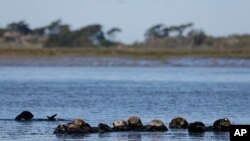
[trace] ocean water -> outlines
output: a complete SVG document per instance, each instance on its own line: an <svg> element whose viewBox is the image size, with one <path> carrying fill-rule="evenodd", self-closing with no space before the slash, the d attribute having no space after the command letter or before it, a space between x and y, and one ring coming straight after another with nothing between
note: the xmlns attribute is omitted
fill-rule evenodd
<svg viewBox="0 0 250 141"><path fill-rule="evenodd" d="M77 136L57 136L53 134L54 128L61 123L66 123L75 118L82 118L92 126L96 126L100 123L105 123L111 126L113 121L117 119L127 119L130 115L135 115L139 116L145 125L153 119L161 119L167 126L173 117L179 116L183 116L190 122L201 121L208 125L212 125L214 121L220 118L228 117L235 124L250 124L250 69L245 67L211 67L159 67L155 68L151 67L47 67L0 67L0 140L84 140L121 141L125 140L134 141L146 140L150 141L181 140L197 141L204 140L212 140L225 141L229 140L229 133L225 133L207 132L203 134L190 134L185 130L170 130L166 132L122 132L98 134L92 134ZM17 114L24 110L30 110L34 115L34 119L46 119L47 115L58 114L58 118L64 119L52 122L36 120L29 122L18 122L13 120Z"/></svg>

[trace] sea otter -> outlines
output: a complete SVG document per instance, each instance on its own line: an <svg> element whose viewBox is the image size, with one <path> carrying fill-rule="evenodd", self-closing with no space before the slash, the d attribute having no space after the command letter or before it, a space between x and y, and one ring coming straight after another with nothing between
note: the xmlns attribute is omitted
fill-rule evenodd
<svg viewBox="0 0 250 141"><path fill-rule="evenodd" d="M157 120L152 120L149 124L145 126L145 130L148 131L168 131L168 129L161 120L159 120L155 119Z"/></svg>
<svg viewBox="0 0 250 141"><path fill-rule="evenodd" d="M113 122L113 127L114 131L127 131L128 129L127 122L124 120L117 120Z"/></svg>
<svg viewBox="0 0 250 141"><path fill-rule="evenodd" d="M188 131L191 133L204 133L205 131L205 124L201 122L197 121L196 122L190 123L188 127Z"/></svg>
<svg viewBox="0 0 250 141"><path fill-rule="evenodd" d="M24 111L22 112L17 116L16 116L15 120L20 121L25 121L32 120L33 116L34 117L32 113L28 111Z"/></svg>
<svg viewBox="0 0 250 141"><path fill-rule="evenodd" d="M130 130L134 130L139 131L144 129L142 128L144 128L140 118L136 116L132 116L130 117L129 117L127 121L128 125L128 127Z"/></svg>
<svg viewBox="0 0 250 141"><path fill-rule="evenodd" d="M230 131L230 127L231 123L229 119L227 118L222 118L224 119L219 119L215 121L213 125L213 129L216 131Z"/></svg>
<svg viewBox="0 0 250 141"><path fill-rule="evenodd" d="M172 119L170 123L169 124L169 128L182 129L187 129L189 124L188 124L187 120L182 117L177 117L173 119Z"/></svg>

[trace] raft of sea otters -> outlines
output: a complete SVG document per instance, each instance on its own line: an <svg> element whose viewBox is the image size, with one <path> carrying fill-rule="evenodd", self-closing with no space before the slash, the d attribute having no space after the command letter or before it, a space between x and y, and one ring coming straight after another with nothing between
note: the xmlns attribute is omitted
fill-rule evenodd
<svg viewBox="0 0 250 141"><path fill-rule="evenodd" d="M147 131L145 132L162 131L160 132L168 131L168 127L160 120L155 119L150 122L146 125L143 125L143 124L140 118L136 116L130 116L127 121L123 120L117 120L113 122L113 127L108 126L107 124L101 123L98 124L98 127L93 127L91 126L83 120L81 119L76 119L66 124L61 124L56 127L54 131L55 134L78 134L99 133L111 132L122 131ZM205 124L201 122L197 121L192 123L187 123L189 122L185 119L181 117L177 117L173 119L172 119L170 123L169 124L169 128L174 129L186 129L191 133L203 133L207 131L211 131L226 132L230 130L230 126L231 124L229 119L225 118L216 120L213 124L213 126L205 126ZM33 118L33 114L28 111L24 111L18 115L15 119L15 120L20 121L26 121L34 119ZM49 122L50 121L56 121L56 114L52 116L47 116Z"/></svg>

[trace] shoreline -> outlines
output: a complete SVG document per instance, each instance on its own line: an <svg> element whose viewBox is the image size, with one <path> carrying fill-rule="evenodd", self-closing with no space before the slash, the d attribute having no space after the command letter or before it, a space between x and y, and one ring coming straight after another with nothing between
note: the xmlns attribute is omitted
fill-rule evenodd
<svg viewBox="0 0 250 141"><path fill-rule="evenodd" d="M6 47L2 46L0 49L0 66L71 66L94 67L250 67L250 48L184 48L180 48L142 47L133 47L99 48L61 48L57 47L53 48L24 47L19 47L15 46L11 47Z"/></svg>
<svg viewBox="0 0 250 141"><path fill-rule="evenodd" d="M0 66L15 66L26 67L24 66L30 67L34 66L39 67L92 67L250 67L250 59L238 58L229 58L207 57L174 57L163 59L137 59L126 57L87 57L65 56L60 56L46 57L42 56L34 57L29 56L27 57L21 56L16 57L12 56L0 56Z"/></svg>
<svg viewBox="0 0 250 141"><path fill-rule="evenodd" d="M0 56L4 57L15 57L17 58L30 57L34 58L41 57L47 58L60 57L107 57L122 58L141 59L158 60L162 60L170 58L192 57L215 58L235 58L250 59L250 48L219 48L213 47L207 48L203 47L199 48L188 48L178 47L174 48L152 47L118 47L102 48L104 47L96 48L91 48L85 47L79 48L70 48L64 47L66 48L54 47L49 48L39 47L27 47L23 46L3 47L0 46Z"/></svg>

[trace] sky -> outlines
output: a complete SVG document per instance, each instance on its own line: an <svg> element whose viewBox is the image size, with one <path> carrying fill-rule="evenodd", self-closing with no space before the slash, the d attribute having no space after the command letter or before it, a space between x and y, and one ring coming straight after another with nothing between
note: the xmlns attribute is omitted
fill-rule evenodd
<svg viewBox="0 0 250 141"><path fill-rule="evenodd" d="M183 24L191 22L194 23L194 28L203 29L207 34L217 36L226 36L232 34L241 34L250 33L250 0L0 0L0 27L4 27L9 23L24 20L33 28L46 25L60 18L65 23L71 25L72 30L91 24L95 24L97 23L103 25L105 31L112 27L118 27L122 29L122 33L118 35L117 39L126 43L132 43L136 41L143 41L145 31L151 26L160 23L167 25L167 26Z"/></svg>

